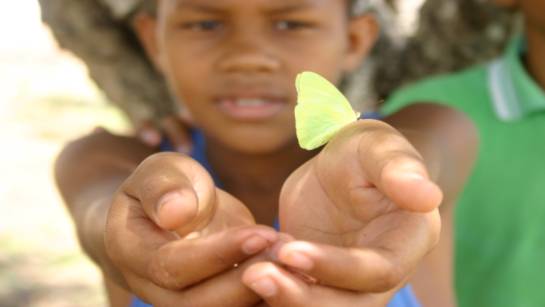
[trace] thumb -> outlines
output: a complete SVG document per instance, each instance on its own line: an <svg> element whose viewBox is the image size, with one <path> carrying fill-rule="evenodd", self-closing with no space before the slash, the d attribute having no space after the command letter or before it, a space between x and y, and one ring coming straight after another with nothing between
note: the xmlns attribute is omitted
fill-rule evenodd
<svg viewBox="0 0 545 307"><path fill-rule="evenodd" d="M428 212L434 210L441 204L443 197L442 191L434 182L430 180L426 171L421 162L413 158L407 157L400 153L398 157L390 158L380 172L379 178L377 184L382 192L399 207L407 210L419 212Z"/></svg>
<svg viewBox="0 0 545 307"><path fill-rule="evenodd" d="M360 164L364 173L372 185L376 186L381 192L400 208L417 212L428 212L438 207L442 201L443 195L439 187L430 178L426 167L420 155L407 139L392 127L382 122L372 121L371 125L377 126L363 133L358 146L358 152Z"/></svg>
<svg viewBox="0 0 545 307"><path fill-rule="evenodd" d="M142 162L129 178L123 184L122 189L127 195L138 200L147 216L163 229L168 230L175 230L179 235L183 236L207 224L211 218L215 208L216 192L214 184L210 176L202 166L190 158L176 153L160 153L151 156Z"/></svg>

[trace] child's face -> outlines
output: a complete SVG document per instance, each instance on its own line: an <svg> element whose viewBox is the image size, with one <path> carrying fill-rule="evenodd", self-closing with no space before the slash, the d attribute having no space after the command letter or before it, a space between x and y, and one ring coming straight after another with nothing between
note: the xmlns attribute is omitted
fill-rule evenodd
<svg viewBox="0 0 545 307"><path fill-rule="evenodd" d="M296 100L294 82L296 74L305 70L318 72L334 82L338 82L344 73L355 69L373 44L377 30L371 16L348 18L346 0L159 0L158 19L145 21L137 27L149 53L169 84L171 90L190 112L197 125L206 132L207 136L236 151L250 153L264 153L273 152L295 143L293 111Z"/></svg>

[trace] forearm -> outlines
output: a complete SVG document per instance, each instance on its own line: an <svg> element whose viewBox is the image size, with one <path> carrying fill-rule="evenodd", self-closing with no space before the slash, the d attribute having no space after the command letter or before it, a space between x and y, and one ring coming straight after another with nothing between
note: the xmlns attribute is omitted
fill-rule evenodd
<svg viewBox="0 0 545 307"><path fill-rule="evenodd" d="M464 114L451 108L435 104L417 104L406 108L386 118L386 122L398 130L415 148L420 154L428 169L429 175L443 190L445 203L454 203L464 184L470 172L477 155L478 143L478 133L472 122Z"/></svg>
<svg viewBox="0 0 545 307"><path fill-rule="evenodd" d="M133 295L125 289L119 286L118 283L112 281L108 276L104 275L104 284L107 296L111 307L116 307L131 306L131 302Z"/></svg>
<svg viewBox="0 0 545 307"><path fill-rule="evenodd" d="M104 236L107 218L113 194L122 181L118 179L98 187L91 188L86 195L82 195L75 203L69 205L76 228L80 245L86 253L101 269L105 276L124 288L128 287L122 275L119 271L113 264L107 254L104 241Z"/></svg>
<svg viewBox="0 0 545 307"><path fill-rule="evenodd" d="M457 306L454 286L453 265L454 252L453 249L453 218L454 204L444 204L441 214L441 232L439 241L437 245L423 260L418 266L410 282L422 306L437 306L452 307Z"/></svg>
<svg viewBox="0 0 545 307"><path fill-rule="evenodd" d="M131 138L120 137L105 132L87 136L67 145L58 158L55 165L55 176L56 182L65 204L73 219L81 246L90 257L101 267L105 274L124 287L125 283L118 271L115 269L106 253L104 241L105 227L111 200L116 191L123 181L129 176L139 163L153 152L148 148Z"/></svg>

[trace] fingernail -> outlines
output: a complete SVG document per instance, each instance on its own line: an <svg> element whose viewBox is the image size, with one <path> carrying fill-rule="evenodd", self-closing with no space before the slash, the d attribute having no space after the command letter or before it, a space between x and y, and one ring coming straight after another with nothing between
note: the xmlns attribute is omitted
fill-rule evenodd
<svg viewBox="0 0 545 307"><path fill-rule="evenodd" d="M277 233L277 239L275 240L273 245L268 248L266 254L269 259L275 262L281 262L279 259L279 254L283 247L289 242L294 240L295 239L291 236L287 234L283 233Z"/></svg>
<svg viewBox="0 0 545 307"><path fill-rule="evenodd" d="M249 255L252 255L264 249L268 246L269 242L268 240L264 238L257 235L253 235L243 243L242 248L243 252Z"/></svg>
<svg viewBox="0 0 545 307"><path fill-rule="evenodd" d="M403 176L408 179L417 180L424 180L426 179L422 174L414 172L406 172L408 173L404 173Z"/></svg>
<svg viewBox="0 0 545 307"><path fill-rule="evenodd" d="M160 142L160 136L157 132L150 130L145 130L140 133L141 137L144 142L149 145L154 146L158 145Z"/></svg>
<svg viewBox="0 0 545 307"><path fill-rule="evenodd" d="M155 213L157 217L159 217L161 210L167 205L172 204L176 205L176 202L180 201L183 197L182 193L179 191L173 191L175 192L170 192L164 195L159 199Z"/></svg>
<svg viewBox="0 0 545 307"><path fill-rule="evenodd" d="M275 284L271 279L267 277L264 277L250 284L250 288L262 297L266 298L275 296L277 292L277 288Z"/></svg>
<svg viewBox="0 0 545 307"><path fill-rule="evenodd" d="M279 236L279 235L276 231L270 230L261 230L261 229L257 231L258 235L263 238L270 242L274 242L278 240Z"/></svg>
<svg viewBox="0 0 545 307"><path fill-rule="evenodd" d="M177 200L183 197L181 192L179 191L172 191L174 192L169 192L161 197L158 203L159 207L161 207L166 204L172 201Z"/></svg>
<svg viewBox="0 0 545 307"><path fill-rule="evenodd" d="M390 175L394 175L402 177L409 179L417 180L421 180L425 179L425 174L421 173L424 172L416 166L416 165L411 164L407 165L397 165L393 163L385 167L384 172Z"/></svg>
<svg viewBox="0 0 545 307"><path fill-rule="evenodd" d="M312 269L314 265L314 263L308 256L303 254L304 253L296 252L289 252L280 258L281 262L287 265L304 271L308 271Z"/></svg>
<svg viewBox="0 0 545 307"><path fill-rule="evenodd" d="M189 155L191 152L191 148L187 146L179 146L176 148L177 152Z"/></svg>

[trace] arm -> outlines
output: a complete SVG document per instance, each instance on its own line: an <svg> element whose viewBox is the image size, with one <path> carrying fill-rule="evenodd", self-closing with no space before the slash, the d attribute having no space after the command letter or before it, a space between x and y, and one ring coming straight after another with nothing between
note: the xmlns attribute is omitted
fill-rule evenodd
<svg viewBox="0 0 545 307"><path fill-rule="evenodd" d="M69 145L58 158L56 170L57 181L75 222L80 240L85 250L97 263L105 273L109 294L116 296L111 303L127 301L129 293L120 293L119 284L147 302L160 306L177 306L184 302L185 306L216 306L226 301L232 302L232 306L246 307L255 305L261 300L240 282L242 269L267 255L258 255L276 240L277 235L275 231L267 227L256 225L248 209L238 200L214 186L212 178L200 164L187 156L175 153L160 153L149 156L149 150L131 139L115 137L107 134L101 134L88 137ZM239 264L238 269L233 269L234 264Z"/></svg>
<svg viewBox="0 0 545 307"><path fill-rule="evenodd" d="M97 263L108 277L113 278L118 284L125 285L124 280L114 267L106 254L104 246L104 230L109 206L114 193L140 162L152 153L150 148L131 138L115 136L105 131L102 131L82 138L67 145L58 158L55 164L55 177L59 190L72 217L75 225L80 243L85 252Z"/></svg>
<svg viewBox="0 0 545 307"><path fill-rule="evenodd" d="M470 173L477 155L478 145L478 133L472 122L463 114L453 109L435 104L415 104L403 109L386 119L388 123L397 128L413 144L423 157L434 180L438 183L444 194L444 198L440 209L441 215L442 229L438 245L428 254L417 268L411 280L412 287L424 306L455 306L456 302L453 284L454 279L453 272L454 265L453 260L454 253L453 244L453 223L454 205Z"/></svg>
<svg viewBox="0 0 545 307"><path fill-rule="evenodd" d="M445 306L454 304L449 276L440 275L450 270L449 254L432 266L427 258L421 266L422 261L439 242L441 224L438 207L456 198L455 194L461 187L469 168L476 138L471 124L459 113L441 106L428 105L406 108L387 121L405 131L405 138L400 132L384 122L364 120L351 124L339 132L318 155L294 172L284 185L280 199L280 211L281 229L301 241L290 242L277 249L277 259L292 270L300 271L319 281L319 284L304 284L287 270L272 263L256 264L246 272L243 280L273 306L333 306L383 306L417 269L427 283L420 297L425 306ZM432 267L443 271L432 271ZM433 295L438 292L446 296Z"/></svg>
<svg viewBox="0 0 545 307"><path fill-rule="evenodd" d="M442 189L444 196L442 210L451 210L445 205L454 203L470 173L477 154L478 142L478 134L474 125L464 114L451 108L436 104L427 104L423 103L409 106L386 118L385 121L400 131L418 151L422 156L432 178Z"/></svg>

